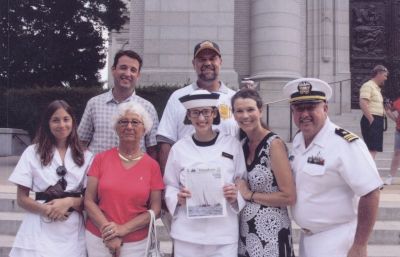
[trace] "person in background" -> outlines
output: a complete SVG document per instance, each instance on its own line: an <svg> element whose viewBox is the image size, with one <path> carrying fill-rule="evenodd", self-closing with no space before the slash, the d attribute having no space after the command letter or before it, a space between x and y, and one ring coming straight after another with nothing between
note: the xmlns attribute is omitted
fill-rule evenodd
<svg viewBox="0 0 400 257"><path fill-rule="evenodd" d="M83 199L82 195L86 182L86 171L91 160L92 154L82 149L77 134L77 123L71 107L64 100L55 100L49 104L43 114L33 145L28 146L21 156L9 180L17 185L17 201L19 206L27 211L15 238L13 247L10 253L10 257L35 257L39 256L48 257L68 257L72 256L79 257L86 257L83 214L82 216ZM35 192L35 200L29 197L31 191Z"/></svg>
<svg viewBox="0 0 400 257"><path fill-rule="evenodd" d="M141 57L136 52L129 50L122 50L116 53L112 67L112 74L114 81L114 87L107 92L94 97L89 100L84 111L78 130L79 138L88 149L96 154L102 151L107 150L118 145L118 137L115 132L110 123L112 116L116 111L119 105L122 103L131 101L142 105L150 115L153 125L144 136L140 143L141 151L146 151L152 158L157 159L157 148L156 133L158 126L158 118L157 113L153 105L149 101L135 94L135 89L139 79L143 61Z"/></svg>
<svg viewBox="0 0 400 257"><path fill-rule="evenodd" d="M232 98L232 107L235 119L246 135L243 144L243 148L247 170L247 180L241 179L235 180L240 192L246 201L246 205L240 214L240 231L239 256L245 256L294 257L292 242L291 224L287 207L295 203L296 195L287 149L283 141L274 133L269 130L261 121L263 104L260 95L253 89L241 89Z"/></svg>
<svg viewBox="0 0 400 257"><path fill-rule="evenodd" d="M292 216L301 229L299 248L299 257L367 257L367 243L376 219L382 182L378 173L375 163L364 142L352 133L332 123L328 116L328 101L332 94L332 89L326 82L315 78L301 78L288 82L283 89L284 95L290 99L290 105L294 122L300 130L293 139L292 150L289 158L294 175L296 188L297 200L292 209Z"/></svg>
<svg viewBox="0 0 400 257"><path fill-rule="evenodd" d="M365 142L374 160L377 152L382 152L383 148L383 137L384 117L385 113L381 91L388 76L388 70L382 65L376 65L372 71L372 78L361 86L360 93L359 104L363 114L362 118L360 122L362 135Z"/></svg>
<svg viewBox="0 0 400 257"><path fill-rule="evenodd" d="M394 137L394 151L391 163L390 172L384 182L385 185L391 185L395 176L400 165L400 97L393 102L389 102L385 107L387 115L387 116L395 122L396 122L396 129Z"/></svg>
<svg viewBox="0 0 400 257"><path fill-rule="evenodd" d="M86 227L86 242L89 257L107 257L111 255L115 257L143 257L145 253L150 215L147 211L150 207L158 216L161 208L161 191L164 187L158 163L147 154L141 150L140 145L142 137L152 129L152 119L149 113L140 104L130 101L119 105L116 113L113 118L112 125L119 139L118 146L97 154L88 173L88 180L84 203L88 216Z"/></svg>
<svg viewBox="0 0 400 257"><path fill-rule="evenodd" d="M173 145L169 154L165 169L164 180L166 185L165 200L169 211L172 216L171 236L174 240L174 251L175 257L199 256L208 257L216 256L225 257L237 256L239 232L239 223L238 214L245 204L234 183L236 178L241 178L245 172L245 167L243 153L240 143L235 137L212 128L212 124L217 125L221 119L217 106L220 95L204 90L197 90L179 99L187 111L185 120L185 124L192 124L195 130L192 134L184 137ZM210 193L206 195L200 193L196 189L193 193L187 185L187 172L198 169L213 170L222 172L216 177L221 177L222 181L220 195L221 199L226 199L226 216L218 217L188 218L186 204L188 198L202 199L206 207L212 202L206 198Z"/></svg>

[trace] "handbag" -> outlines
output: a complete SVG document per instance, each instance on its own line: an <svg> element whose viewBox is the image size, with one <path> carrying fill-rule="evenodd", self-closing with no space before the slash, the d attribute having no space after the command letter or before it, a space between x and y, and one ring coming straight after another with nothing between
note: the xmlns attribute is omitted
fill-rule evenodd
<svg viewBox="0 0 400 257"><path fill-rule="evenodd" d="M146 246L145 257L164 257L164 255L161 251L160 248L160 244L157 237L157 230L155 222L155 215L153 210L149 209L148 211L150 214L150 220L148 232L147 242Z"/></svg>

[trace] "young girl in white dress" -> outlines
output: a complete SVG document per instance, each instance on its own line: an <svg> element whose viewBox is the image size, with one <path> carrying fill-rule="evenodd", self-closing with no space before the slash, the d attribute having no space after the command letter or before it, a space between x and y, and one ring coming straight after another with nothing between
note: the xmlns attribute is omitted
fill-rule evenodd
<svg viewBox="0 0 400 257"><path fill-rule="evenodd" d="M9 257L72 257L86 257L86 253L84 233L84 225L82 213L82 196L86 181L86 171L92 156L90 152L83 150L79 142L76 131L77 126L75 117L70 106L64 100L55 100L46 108L33 145L28 146L21 157L9 179L9 180L17 185L17 203L27 211L16 237ZM29 197L30 191L35 192L36 200Z"/></svg>

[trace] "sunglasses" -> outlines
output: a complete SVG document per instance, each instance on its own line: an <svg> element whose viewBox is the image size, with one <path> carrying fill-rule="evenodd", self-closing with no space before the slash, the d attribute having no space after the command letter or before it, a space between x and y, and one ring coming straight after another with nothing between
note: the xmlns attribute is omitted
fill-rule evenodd
<svg viewBox="0 0 400 257"><path fill-rule="evenodd" d="M66 168L62 165L60 166L56 169L56 171L57 175L61 177L60 178L58 182L60 183L63 189L64 190L65 190L67 186L67 182L64 177L65 176L67 172Z"/></svg>

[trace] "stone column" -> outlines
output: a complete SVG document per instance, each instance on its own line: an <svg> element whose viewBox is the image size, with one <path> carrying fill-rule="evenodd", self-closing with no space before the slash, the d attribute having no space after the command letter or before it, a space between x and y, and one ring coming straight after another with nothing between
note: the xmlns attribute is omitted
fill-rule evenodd
<svg viewBox="0 0 400 257"><path fill-rule="evenodd" d="M129 33L129 48L133 50L139 54L143 57L144 51L144 41L145 9L145 0L131 0L130 7Z"/></svg>
<svg viewBox="0 0 400 257"><path fill-rule="evenodd" d="M303 15L305 11L305 0L288 0L274 1L252 0L251 5L251 78L259 82L260 86L260 93L263 99L264 103L271 103L284 98L282 94L282 88L287 81L297 78L302 76L305 62L303 57L305 48L305 20ZM285 139L289 139L290 132L289 129L290 120L289 111L289 106L287 101L271 104L269 108L269 116L268 125Z"/></svg>
<svg viewBox="0 0 400 257"><path fill-rule="evenodd" d="M252 0L251 5L251 72L253 78L260 80L268 80L272 78L289 79L300 77L301 66L302 34L304 30L302 26L301 15L301 0L288 0L274 1Z"/></svg>
<svg viewBox="0 0 400 257"><path fill-rule="evenodd" d="M306 49L307 55L306 59L307 65L306 75L310 77L316 77L331 83L333 90L333 95L329 102L329 108L330 114L337 114L350 111L350 71L349 28L349 0L307 0L307 12L305 16L307 17L307 45ZM340 83L343 87L340 91Z"/></svg>

